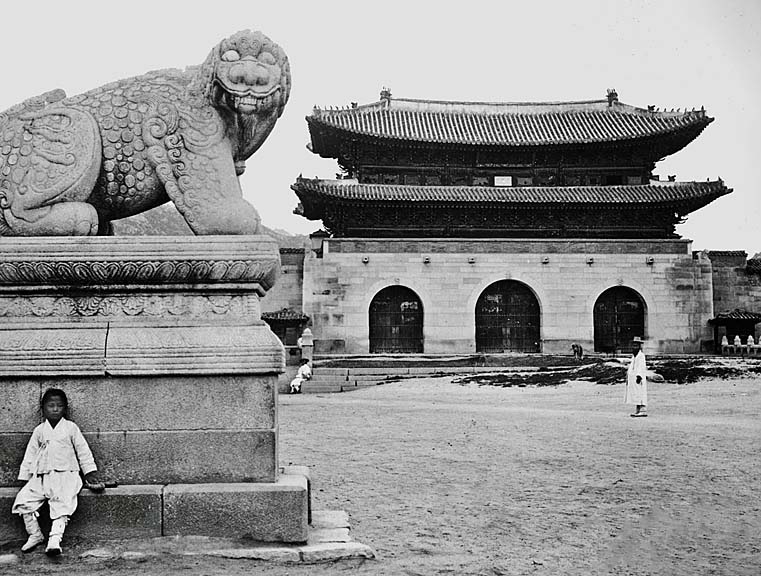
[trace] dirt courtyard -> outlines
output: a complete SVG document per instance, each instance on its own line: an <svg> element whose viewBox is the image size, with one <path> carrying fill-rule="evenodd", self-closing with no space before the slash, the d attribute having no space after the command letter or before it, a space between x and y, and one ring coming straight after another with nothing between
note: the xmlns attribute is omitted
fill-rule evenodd
<svg viewBox="0 0 761 576"><path fill-rule="evenodd" d="M141 563L126 561L94 566L71 557L50 570L80 574L262 574L275 576L316 574L413 575L759 575L761 567L761 378L700 381L690 384L650 383L649 418L629 418L630 407L622 405L623 385L600 385L588 382L573 382L555 387L506 388L458 383L455 377L405 380L344 394L280 396L281 463L309 465L313 477L313 509L345 510L350 514L353 538L376 549L378 560L307 566L270 565L252 561L169 558ZM28 567L23 562L11 568L22 575Z"/></svg>

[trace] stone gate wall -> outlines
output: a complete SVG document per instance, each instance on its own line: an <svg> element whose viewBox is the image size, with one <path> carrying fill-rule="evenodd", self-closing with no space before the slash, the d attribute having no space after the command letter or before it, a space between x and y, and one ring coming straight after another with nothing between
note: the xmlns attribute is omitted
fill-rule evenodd
<svg viewBox="0 0 761 576"><path fill-rule="evenodd" d="M592 240L376 239L326 238L321 259L311 252L304 262L304 312L312 317L316 353L366 354L369 349L369 308L372 298L386 286L401 285L413 290L421 299L424 311L424 353L475 353L475 308L478 297L491 283L507 279L523 282L534 292L540 306L542 352L567 354L571 343L578 342L588 350L594 349L593 306L603 290L623 285L636 291L646 304L645 332L646 352L697 352L708 347L712 334L707 322L713 315L711 263L703 253L692 254L690 240Z"/></svg>

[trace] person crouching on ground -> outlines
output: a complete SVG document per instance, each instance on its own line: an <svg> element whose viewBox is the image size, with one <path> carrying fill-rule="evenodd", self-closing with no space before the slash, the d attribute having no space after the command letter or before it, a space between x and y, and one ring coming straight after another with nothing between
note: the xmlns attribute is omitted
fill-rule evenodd
<svg viewBox="0 0 761 576"><path fill-rule="evenodd" d="M311 379L312 375L311 367L310 367L308 359L302 359L300 367L295 377L290 384L290 393L294 394L301 393L301 387L304 381Z"/></svg>
<svg viewBox="0 0 761 576"><path fill-rule="evenodd" d="M34 429L25 452L18 478L27 482L17 495L12 508L12 513L21 515L29 537L20 550L27 553L45 540L37 520L39 506L47 499L52 523L45 553L52 556L61 555L61 540L69 518L77 508L77 496L83 485L79 473L81 469L88 488L99 493L106 487L97 477L97 468L91 451L78 426L68 419L68 401L64 391L52 388L45 391L40 402L44 421Z"/></svg>
<svg viewBox="0 0 761 576"><path fill-rule="evenodd" d="M635 405L635 413L631 414L632 417L646 417L647 396L646 361L642 348L643 340L638 337L634 337L632 344L632 357L627 372L625 403Z"/></svg>

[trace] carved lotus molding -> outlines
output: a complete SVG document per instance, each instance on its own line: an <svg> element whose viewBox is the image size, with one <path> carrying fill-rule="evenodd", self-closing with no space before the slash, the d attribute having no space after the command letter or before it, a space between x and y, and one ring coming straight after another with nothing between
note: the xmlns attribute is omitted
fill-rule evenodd
<svg viewBox="0 0 761 576"><path fill-rule="evenodd" d="M60 286L67 287L92 286L172 284L256 284L262 293L273 286L279 273L280 262L277 244L264 237L244 236L233 242L227 237L186 238L152 237L64 239L34 238L4 239L0 244L0 286Z"/></svg>

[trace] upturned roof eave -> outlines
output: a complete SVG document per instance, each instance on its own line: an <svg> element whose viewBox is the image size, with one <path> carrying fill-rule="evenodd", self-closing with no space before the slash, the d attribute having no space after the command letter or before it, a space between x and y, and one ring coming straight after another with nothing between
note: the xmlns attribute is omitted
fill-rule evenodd
<svg viewBox="0 0 761 576"><path fill-rule="evenodd" d="M356 130L349 127L337 125L318 115L306 116L312 142L312 151L324 157L335 157L335 153L321 148L320 143L333 138L340 140L372 140L397 144L402 143L424 145L484 148L525 149L548 147L596 146L646 143L675 136L684 135L685 141L678 146L675 151L684 147L694 140L715 119L702 112L687 112L681 115L695 114L692 122L666 129L654 130L648 133L619 137L594 137L586 138L537 140L521 142L499 141L480 141L472 139L446 139L431 137L415 138L364 130ZM677 117L669 113L660 113L665 117ZM648 114L660 114L656 112L644 112Z"/></svg>
<svg viewBox="0 0 761 576"><path fill-rule="evenodd" d="M510 199L502 200L490 198L480 200L466 197L458 198L406 197L361 197L319 191L320 181L300 178L291 187L300 199L303 209L302 216L309 220L316 220L322 218L324 205L338 205L346 207L391 208L451 208L456 207L480 209L520 210L553 209L598 209L602 210L623 209L641 210L646 209L667 210L677 212L683 217L704 207L719 198L733 191L720 181L701 183L689 182L682 185L699 188L709 186L710 190L704 193L680 198L629 199L623 198L606 201L598 198L584 198L583 192L592 188L618 189L637 188L637 186L580 187L559 187L580 193L579 199ZM520 190L536 193L544 191L552 192L553 187L527 187ZM436 190L449 187L417 187L415 188ZM678 186L683 183L670 184L666 186ZM385 185L371 185L378 188ZM459 187L466 189L478 187ZM349 184L348 186L362 186Z"/></svg>
<svg viewBox="0 0 761 576"><path fill-rule="evenodd" d="M349 198L349 195L338 193L333 191L351 192L365 190L372 190L381 193L385 191L402 190L414 191L419 193L422 198L427 193L438 191L460 191L464 190L485 193L492 193L500 191L522 191L525 195L537 192L556 192L562 190L581 193L593 191L622 192L647 189L654 190L684 189L689 188L703 191L703 193L687 197L688 198L699 198L709 196L719 197L734 191L725 185L722 179L703 182L699 181L667 182L652 181L648 184L610 185L543 186L500 187L492 186L474 186L440 185L431 186L394 184L377 184L361 183L354 179L348 180L341 180L298 177L290 188L295 191L314 191L320 189L326 190L325 195L333 197Z"/></svg>

